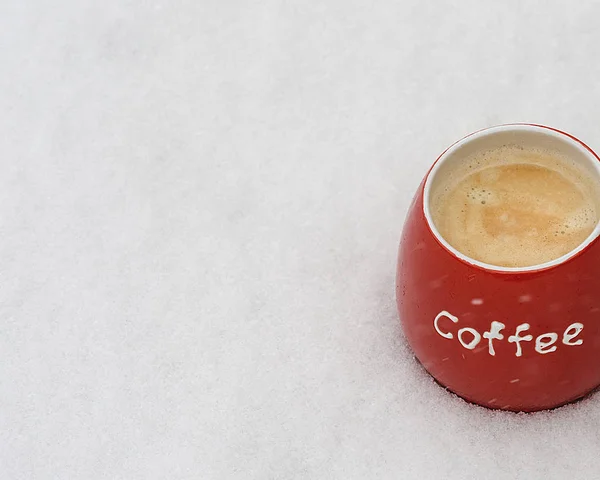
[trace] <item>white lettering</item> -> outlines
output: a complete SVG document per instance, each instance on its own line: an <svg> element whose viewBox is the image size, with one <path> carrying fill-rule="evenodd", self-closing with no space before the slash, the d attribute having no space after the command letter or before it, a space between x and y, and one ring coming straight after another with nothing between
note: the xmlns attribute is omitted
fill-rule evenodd
<svg viewBox="0 0 600 480"><path fill-rule="evenodd" d="M481 339L481 335L475 329L468 327L464 327L466 328L461 328L458 332L458 338L461 344L466 348L471 350L474 349ZM463 339L463 333L468 332L474 337L469 343L465 343Z"/></svg>
<svg viewBox="0 0 600 480"><path fill-rule="evenodd" d="M489 355L495 356L495 352L493 344L494 339L502 340L504 337L500 332L505 328L505 324L500 322L494 321L491 324L489 331L483 333L484 338L488 339L489 351Z"/></svg>
<svg viewBox="0 0 600 480"><path fill-rule="evenodd" d="M460 323L459 318L444 310L437 314L433 322L434 329L442 338L449 339L457 338L462 347L469 350L474 350L480 343L482 339L488 339L488 353L492 356L496 356L495 346L506 337L502 332L506 329L506 325L499 321L492 321L488 330L480 334L478 330L468 326L461 328L456 332L451 324L442 322L445 318L454 324ZM546 332L536 336L530 348L538 354L546 354L554 352L561 348L559 342L560 333ZM524 323L514 327L514 334L508 336L507 341L516 345L515 357L522 357L524 352L527 348L523 342L532 342L534 336L529 332L530 324ZM569 346L578 346L584 343L583 339L578 338L585 326L581 323L573 323L564 330L562 337L562 344ZM449 360L446 356L442 361Z"/></svg>
<svg viewBox="0 0 600 480"><path fill-rule="evenodd" d="M445 338L449 339L453 339L453 334L449 332L442 332L439 327L438 322L443 317L450 319L454 323L458 323L458 317L452 315L446 311L441 311L435 318L434 323L434 327L438 334Z"/></svg>
<svg viewBox="0 0 600 480"><path fill-rule="evenodd" d="M544 334L540 335L536 338L535 347L536 352L541 354L545 354L553 352L557 350L557 345L551 346L558 340L558 334L553 332ZM550 340L543 340L547 338Z"/></svg>
<svg viewBox="0 0 600 480"><path fill-rule="evenodd" d="M531 341L533 338L533 336L529 334L522 337L519 334L525 331L529 330L530 326L527 322L516 327L515 334L507 338L509 343L516 343L516 356L521 358L522 354L522 349L520 343L522 341Z"/></svg>
<svg viewBox="0 0 600 480"><path fill-rule="evenodd" d="M583 344L583 340L581 339L572 342L573 339L579 335L585 326L581 323L573 323L565 330L562 341L566 345L579 345ZM571 329L574 331L570 334Z"/></svg>

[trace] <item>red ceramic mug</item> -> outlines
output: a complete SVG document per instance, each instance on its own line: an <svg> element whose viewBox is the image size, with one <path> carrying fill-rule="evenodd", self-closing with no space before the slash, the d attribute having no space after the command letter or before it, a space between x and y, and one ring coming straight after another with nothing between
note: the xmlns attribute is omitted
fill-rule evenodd
<svg viewBox="0 0 600 480"><path fill-rule="evenodd" d="M429 208L430 185L453 162L458 162L466 153L512 143L557 149L579 164L600 183L600 159L587 145L569 134L545 126L526 124L513 124L494 127L473 133L454 144L441 154L420 185L408 212L401 239L398 262L396 290L399 314L405 336L420 363L443 386L467 400L489 408L529 412L557 407L582 397L600 385L600 224L578 248L555 260L531 267L513 268L493 266L470 258L458 251L442 238L433 223Z"/></svg>

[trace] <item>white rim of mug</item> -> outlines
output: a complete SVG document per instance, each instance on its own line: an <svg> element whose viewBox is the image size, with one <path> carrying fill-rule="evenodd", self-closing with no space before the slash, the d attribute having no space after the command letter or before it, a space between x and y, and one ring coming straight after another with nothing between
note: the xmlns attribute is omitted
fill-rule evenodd
<svg viewBox="0 0 600 480"><path fill-rule="evenodd" d="M453 255L468 264L489 271L504 273L515 273L536 272L549 269L562 264L579 254L594 242L600 235L600 221L590 235L574 249L560 257L544 263L523 267L504 267L486 263L474 259L462 253L452 246L444 239L435 226L430 212L429 201L432 180L446 159L451 157L454 152L467 144L483 137L506 131L532 131L541 132L548 136L552 136L570 144L579 150L590 162L597 171L600 179L600 159L587 145L571 135L556 129L542 125L516 123L495 126L486 128L473 133L459 140L442 153L429 172L425 182L423 197L423 212L428 225L436 240Z"/></svg>

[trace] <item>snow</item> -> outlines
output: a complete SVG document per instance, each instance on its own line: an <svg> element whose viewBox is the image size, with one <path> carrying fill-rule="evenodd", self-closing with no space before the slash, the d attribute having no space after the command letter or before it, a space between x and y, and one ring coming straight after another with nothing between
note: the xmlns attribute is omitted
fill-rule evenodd
<svg viewBox="0 0 600 480"><path fill-rule="evenodd" d="M205 0L28 0L0 4L0 386L0 479L27 479L578 479L598 477L600 440L600 397L596 395L557 410L528 415L497 412L470 405L440 388L414 360L400 330L394 299L395 262L403 219L419 182L439 152L468 132L493 124L521 121L547 124L570 132L599 149L598 126L600 5L592 0L543 2L530 0L423 2L419 0L366 2L334 0L320 2Z"/></svg>

